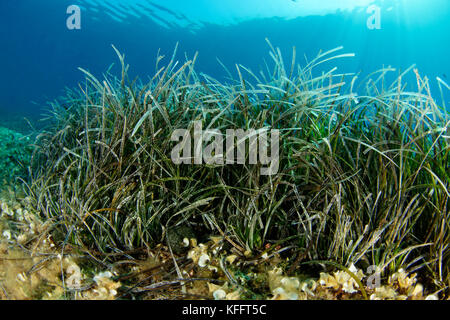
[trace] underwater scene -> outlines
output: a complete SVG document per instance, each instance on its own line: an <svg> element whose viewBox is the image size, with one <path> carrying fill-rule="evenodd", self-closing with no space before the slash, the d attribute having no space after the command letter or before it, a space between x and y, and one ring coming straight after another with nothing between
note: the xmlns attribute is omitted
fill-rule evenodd
<svg viewBox="0 0 450 320"><path fill-rule="evenodd" d="M450 0L130 0L17 0L0 2L0 29L2 72L0 86L0 300L449 300L450 292Z"/></svg>

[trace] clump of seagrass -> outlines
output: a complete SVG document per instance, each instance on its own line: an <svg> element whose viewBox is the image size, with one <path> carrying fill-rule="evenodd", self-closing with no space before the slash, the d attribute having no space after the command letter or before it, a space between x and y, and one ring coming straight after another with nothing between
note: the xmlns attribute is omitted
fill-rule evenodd
<svg viewBox="0 0 450 320"><path fill-rule="evenodd" d="M155 74L147 84L129 80L123 54L117 52L122 66L121 76L117 79L108 72L101 81L85 70L86 82L77 90L69 90L64 98L51 104L49 119L53 124L38 136L31 169L32 180L27 191L42 216L53 221L62 241L104 252L119 249L141 247L167 241L167 231L183 224L202 233L223 234L238 254L259 253L265 244L274 243L299 255L291 271L303 260L331 260L343 265L358 264L362 269L372 264L391 271L403 267L412 272L421 269L440 289L448 288L449 280L449 114L432 99L427 78L421 78L416 70L407 69L388 87L384 75L394 69L383 69L361 83L363 95L357 96L354 90L356 77L336 73L336 67L318 74L317 67L334 59L352 56L351 54L333 55L340 48L321 53L305 66L296 65L294 52L291 65L286 70L280 51L270 45L273 68L257 74L239 64L236 79L228 69L229 83L225 84L193 70L197 56L181 65L175 60L176 50L167 66L160 68L161 56L157 56ZM277 175L261 176L258 165L175 165L169 157L175 143L169 140L174 129L192 128L194 121L202 121L203 128L228 129L280 129L280 167ZM412 76L415 91L406 91L405 80Z"/></svg>

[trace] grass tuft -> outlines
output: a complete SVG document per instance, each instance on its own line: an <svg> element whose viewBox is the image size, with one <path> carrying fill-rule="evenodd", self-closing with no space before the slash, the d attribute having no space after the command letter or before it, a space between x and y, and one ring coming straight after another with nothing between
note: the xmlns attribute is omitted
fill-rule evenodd
<svg viewBox="0 0 450 320"><path fill-rule="evenodd" d="M60 241L88 250L104 253L153 246L170 238L184 239L173 234L186 227L199 238L212 234L221 234L237 253L244 256L250 251L255 257L263 253L268 242L280 246L292 257L292 273L304 261L325 260L344 266L357 263L361 268L376 265L389 272L406 266L412 271L420 270L432 285L447 291L450 281L449 262L449 113L432 98L427 78L422 78L416 69L409 69L388 86L385 76L391 69L380 70L363 82L359 97L352 91L357 78L347 74L336 74L336 68L318 73L317 65L353 55L339 53L340 48L321 53L305 66L296 65L295 57L287 70L279 50L270 45L272 65L257 74L242 66L236 66L235 79L229 69L227 85L195 70L196 56L183 64L175 61L176 51L166 66L160 66L163 57L157 56L156 73L147 84L129 80L123 55L115 48L123 70L118 78L108 72L101 80L82 68L86 81L78 89L68 90L65 97L50 104L48 119L50 125L37 136L30 170L31 176L27 191L41 217L52 222ZM249 165L248 154L244 165L175 165L169 157L175 144L170 138L174 129L193 128L195 121L201 121L203 128L257 130L264 128L280 130L279 172L271 176L260 175L260 165ZM403 80L409 75L415 78L415 91L407 91Z"/></svg>

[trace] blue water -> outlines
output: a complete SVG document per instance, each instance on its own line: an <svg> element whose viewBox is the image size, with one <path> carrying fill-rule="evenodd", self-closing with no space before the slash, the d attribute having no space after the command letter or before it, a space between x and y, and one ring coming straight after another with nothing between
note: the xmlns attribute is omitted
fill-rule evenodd
<svg viewBox="0 0 450 320"><path fill-rule="evenodd" d="M436 82L436 76L450 84L450 0L389 0L382 1L360 0L175 0L1 0L0 5L0 60L1 66L0 89L0 121L16 116L39 117L48 100L53 100L63 93L63 88L77 86L84 78L78 67L86 69L99 77L117 58L111 46L113 44L126 55L132 76L139 76L145 79L154 73L155 58L159 47L169 60L175 44L179 42L179 59L184 61L184 53L191 58L199 50L197 70L221 79L225 74L216 57L232 70L237 62L256 71L264 67L263 59L268 60L269 47L265 41L266 37L284 53L286 65L290 61L292 46L296 46L298 62L304 63L303 57L313 58L319 51L344 46L343 53L356 53L355 57L333 62L324 67L338 66L340 72L367 74L384 66L392 66L401 71L415 63L421 75L430 78L432 92L438 102L443 103ZM70 5L78 5L81 10L81 29L68 30L66 22L70 15L66 11ZM366 11L371 4L380 7L380 29L369 29L366 23L371 14ZM444 101L450 106L450 91L444 88ZM415 79L411 79L411 89L414 89Z"/></svg>

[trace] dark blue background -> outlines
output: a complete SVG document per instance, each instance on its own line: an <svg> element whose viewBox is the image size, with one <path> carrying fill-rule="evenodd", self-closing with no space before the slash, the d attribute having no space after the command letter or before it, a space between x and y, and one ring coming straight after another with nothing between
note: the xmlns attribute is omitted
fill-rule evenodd
<svg viewBox="0 0 450 320"><path fill-rule="evenodd" d="M263 67L263 57L269 62L268 47L264 39L268 37L273 45L280 47L285 55L285 65L290 66L291 47L296 45L298 61L304 63L303 54L310 58L314 57L319 49L328 50L343 44L344 52L355 52L357 57L327 64L326 69L338 64L340 73L355 72L369 73L389 64L403 70L415 62L422 75L427 75L434 84L436 75L449 82L446 76L450 75L449 20L443 15L424 26L419 23L417 27L406 26L400 18L403 14L394 10L383 14L382 30L370 30L366 28L367 13L340 12L330 15L305 17L287 21L279 18L254 20L231 26L224 26L208 24L194 34L189 30L174 26L169 30L158 25L148 18L138 18L131 16L122 24L100 13L100 21L94 20L89 12L82 11L82 30L70 30L66 29L67 7L77 1L53 0L2 0L0 4L0 60L1 66L0 89L0 122L12 116L39 116L46 101L55 99L65 86L73 87L83 80L83 74L76 68L83 67L99 77L114 62L118 62L111 44L125 54L132 76L139 75L145 79L153 74L155 58L159 47L166 56L165 62L169 60L176 42L180 42L179 59L184 61L184 52L191 58L199 50L198 70L219 78L225 74L215 58L220 58L230 70L235 71L234 64L240 63L257 71ZM440 102L437 86L433 85L433 92Z"/></svg>

